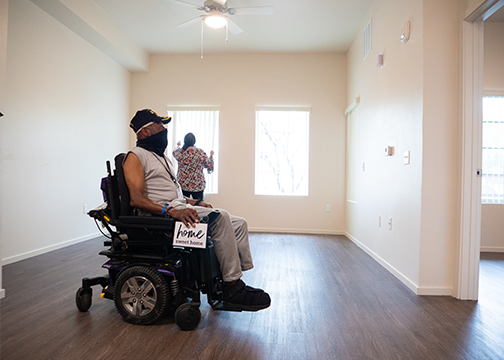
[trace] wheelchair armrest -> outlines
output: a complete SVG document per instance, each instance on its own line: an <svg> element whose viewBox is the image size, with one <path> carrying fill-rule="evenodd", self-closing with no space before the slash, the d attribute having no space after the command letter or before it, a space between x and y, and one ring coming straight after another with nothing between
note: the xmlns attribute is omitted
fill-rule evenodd
<svg viewBox="0 0 504 360"><path fill-rule="evenodd" d="M164 230L168 230L173 229L176 220L172 218L168 218L155 216L119 216L119 223L126 228L143 228Z"/></svg>

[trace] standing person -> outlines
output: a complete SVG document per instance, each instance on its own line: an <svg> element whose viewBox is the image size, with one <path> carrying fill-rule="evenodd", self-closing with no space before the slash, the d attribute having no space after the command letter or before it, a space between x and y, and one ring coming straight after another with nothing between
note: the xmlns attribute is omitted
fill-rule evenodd
<svg viewBox="0 0 504 360"><path fill-rule="evenodd" d="M128 153L123 165L124 176L130 193L130 204L142 213L147 213L169 217L182 221L187 227L192 226L199 222L199 218L207 217L213 219L209 222L208 230L212 237L217 258L219 262L224 283L223 296L223 303L227 310L244 311L257 311L269 307L271 302L270 296L262 290L248 286L241 280L242 272L253 268L252 257L249 246L248 227L246 219L229 214L226 210L213 208L211 204L183 197L173 173L171 162L164 154L167 144L167 130L164 126L171 118L160 117L151 109L138 110L130 124L137 137L137 146Z"/></svg>
<svg viewBox="0 0 504 360"><path fill-rule="evenodd" d="M177 144L177 148L173 152L173 156L178 162L177 180L182 188L183 195L189 198L203 200L203 195L206 185L205 177L202 169L207 168L208 175L212 173L214 168L213 150L210 151L210 157L207 157L206 153L201 149L194 146L196 139L193 133L187 133L184 138L184 144L182 149L180 140Z"/></svg>

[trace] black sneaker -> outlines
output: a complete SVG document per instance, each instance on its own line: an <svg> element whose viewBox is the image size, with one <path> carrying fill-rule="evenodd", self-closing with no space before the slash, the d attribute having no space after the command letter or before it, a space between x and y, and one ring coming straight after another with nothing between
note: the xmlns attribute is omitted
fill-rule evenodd
<svg viewBox="0 0 504 360"><path fill-rule="evenodd" d="M234 311L258 311L269 307L271 302L270 296L262 290L246 286L242 280L238 280L235 284L229 287L226 287L223 296L223 301L224 309Z"/></svg>

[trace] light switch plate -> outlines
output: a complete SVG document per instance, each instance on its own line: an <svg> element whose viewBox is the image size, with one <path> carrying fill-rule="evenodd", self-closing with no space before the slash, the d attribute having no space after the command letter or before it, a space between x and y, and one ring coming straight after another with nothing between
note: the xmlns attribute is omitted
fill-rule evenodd
<svg viewBox="0 0 504 360"><path fill-rule="evenodd" d="M410 152L409 150L405 152L404 153L404 165L409 165L410 163Z"/></svg>

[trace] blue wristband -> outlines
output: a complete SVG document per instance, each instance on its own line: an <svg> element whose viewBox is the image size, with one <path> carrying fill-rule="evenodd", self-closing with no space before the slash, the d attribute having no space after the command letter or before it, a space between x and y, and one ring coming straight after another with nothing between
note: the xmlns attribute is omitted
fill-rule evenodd
<svg viewBox="0 0 504 360"><path fill-rule="evenodd" d="M167 204L163 207L162 211L162 215L165 216L164 211L165 213L165 210L168 206L168 204Z"/></svg>

